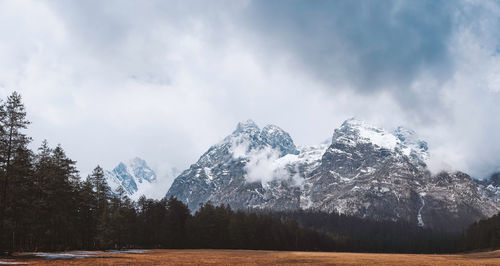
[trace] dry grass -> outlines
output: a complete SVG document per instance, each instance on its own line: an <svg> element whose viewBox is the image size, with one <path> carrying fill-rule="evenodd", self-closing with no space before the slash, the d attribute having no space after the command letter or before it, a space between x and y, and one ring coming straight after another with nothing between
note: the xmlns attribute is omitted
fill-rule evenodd
<svg viewBox="0 0 500 266"><path fill-rule="evenodd" d="M36 258L17 257L16 262L25 262L29 264L44 265L204 265L208 264L227 265L260 265L264 264L281 265L297 264L308 265L420 265L500 265L500 250L488 252L448 255L428 255L394 254L348 253L326 252L293 252L238 250L152 250L143 254L105 254L99 258L90 258L47 260Z"/></svg>

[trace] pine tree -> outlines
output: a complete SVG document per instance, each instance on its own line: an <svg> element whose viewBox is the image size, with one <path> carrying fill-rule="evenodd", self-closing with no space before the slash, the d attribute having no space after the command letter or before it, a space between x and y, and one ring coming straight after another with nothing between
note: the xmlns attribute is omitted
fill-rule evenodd
<svg viewBox="0 0 500 266"><path fill-rule="evenodd" d="M10 192L7 201L8 208L6 210L6 216L8 220L7 225L8 230L11 231L10 238L10 247L14 250L26 248L30 249L29 240L33 240L32 228L33 224L34 210L32 204L34 200L33 163L33 155L31 151L26 149L22 149L17 151L12 164L10 176Z"/></svg>
<svg viewBox="0 0 500 266"><path fill-rule="evenodd" d="M77 227L79 232L80 240L79 248L86 249L96 249L96 244L95 240L97 232L97 227L96 208L97 210L96 201L94 195L93 185L88 178L81 183L80 189L78 192L78 216Z"/></svg>
<svg viewBox="0 0 500 266"><path fill-rule="evenodd" d="M191 216L188 207L183 203L172 197L166 202L167 211L164 219L162 228L163 238L167 240L163 242L167 247L174 248L178 248L186 246L186 227L187 219Z"/></svg>
<svg viewBox="0 0 500 266"><path fill-rule="evenodd" d="M107 227L109 223L109 201L111 197L111 189L107 183L105 178L103 169L99 166L97 166L92 173L88 178L89 182L92 184L93 192L93 199L95 203L96 208L95 213L97 219L96 230L96 236L95 240L98 247L108 247L110 244L110 240L106 238L106 233Z"/></svg>
<svg viewBox="0 0 500 266"><path fill-rule="evenodd" d="M52 214L51 216L54 234L56 238L54 244L63 247L69 245L74 241L73 237L76 233L75 226L77 219L77 204L76 199L79 182L78 172L75 166L76 162L68 158L60 145L59 145L52 151L52 175L50 179L51 183L49 187L50 191L48 201L51 206Z"/></svg>
<svg viewBox="0 0 500 266"><path fill-rule="evenodd" d="M52 150L49 146L47 140L44 140L38 149L38 153L35 155L34 170L34 197L33 204L35 215L39 220L33 225L33 229L35 237L35 250L47 248L48 244L48 239L47 234L51 232L47 229L50 225L51 214L50 209L50 201L49 197L51 189L51 176L53 175L52 162Z"/></svg>
<svg viewBox="0 0 500 266"><path fill-rule="evenodd" d="M111 189L107 183L105 178L103 169L99 166L97 166L89 177L89 181L92 185L95 193L96 207L98 214L102 214L105 210L107 206L111 193Z"/></svg>
<svg viewBox="0 0 500 266"><path fill-rule="evenodd" d="M0 198L0 249L8 250L9 246L6 239L7 235L5 231L5 224L7 220L7 216L6 212L7 206L7 201L9 190L9 183L11 176L12 164L17 152L26 148L31 139L22 132L30 123L26 118L26 112L21 97L17 92L13 92L7 99L6 103L0 108L0 172L1 179Z"/></svg>

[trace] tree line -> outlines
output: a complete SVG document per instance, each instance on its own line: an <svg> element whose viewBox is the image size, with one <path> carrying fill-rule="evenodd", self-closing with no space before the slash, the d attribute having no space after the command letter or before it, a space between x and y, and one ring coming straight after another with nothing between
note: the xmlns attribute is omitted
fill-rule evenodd
<svg viewBox="0 0 500 266"><path fill-rule="evenodd" d="M462 250L461 239L460 233L451 233L427 228L423 228L413 223L405 221L389 221L391 220L378 221L335 213L328 213L303 210L285 211L280 212L266 211L262 212L282 220L291 220L295 221L304 228L308 228L328 234L336 241L336 251L346 251L394 253L445 253L454 252Z"/></svg>
<svg viewBox="0 0 500 266"><path fill-rule="evenodd" d="M472 250L495 249L500 249L500 213L499 213L489 218L479 221L473 224L465 231L463 243L466 250Z"/></svg>

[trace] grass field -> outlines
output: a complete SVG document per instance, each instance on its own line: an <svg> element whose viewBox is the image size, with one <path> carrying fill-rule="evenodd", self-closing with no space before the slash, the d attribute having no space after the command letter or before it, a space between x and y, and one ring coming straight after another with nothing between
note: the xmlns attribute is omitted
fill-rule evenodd
<svg viewBox="0 0 500 266"><path fill-rule="evenodd" d="M313 265L500 265L500 250L489 252L449 255L428 255L394 254L348 253L326 252L296 252L274 251L230 250L148 250L143 253L127 253L99 252L87 253L97 257L62 259L49 259L37 257L30 253L19 254L13 259L0 258L0 264L62 265L176 265L189 264L193 265L218 264L232 265L236 264L251 265L274 264L288 265L292 264ZM57 256L62 253L48 253ZM86 254L85 252L71 254Z"/></svg>

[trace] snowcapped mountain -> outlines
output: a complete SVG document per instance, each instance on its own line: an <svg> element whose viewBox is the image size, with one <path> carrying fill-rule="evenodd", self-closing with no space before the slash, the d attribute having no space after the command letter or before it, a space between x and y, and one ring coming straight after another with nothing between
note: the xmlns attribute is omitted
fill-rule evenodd
<svg viewBox="0 0 500 266"><path fill-rule="evenodd" d="M490 198L494 201L498 203L500 203L500 172L496 172L490 176L490 178L483 180L475 180L480 189L481 193L483 193L483 197Z"/></svg>
<svg viewBox="0 0 500 266"><path fill-rule="evenodd" d="M105 175L108 183L113 191L115 191L121 186L129 196L133 196L137 193L143 192L145 187L149 186L157 182L157 178L156 174L147 164L143 159L138 158L134 158L126 163L120 162L113 170L109 171L105 171Z"/></svg>
<svg viewBox="0 0 500 266"><path fill-rule="evenodd" d="M450 173L444 172L434 176L426 169L429 156L428 145L411 130L400 127L390 132L355 119L349 119L334 131L331 143L316 146L296 147L290 135L275 125L265 126L262 130L251 120L237 124L236 130L219 143L213 146L195 163L177 177L166 196L174 196L188 205L194 211L203 203L209 201L215 204L227 204L236 209L258 208L280 210L310 209L331 212L335 212L380 220L403 220L423 226L451 230L459 230L478 219L490 216L500 210L500 201L494 197L493 188L499 188L494 184L480 184L461 172Z"/></svg>

